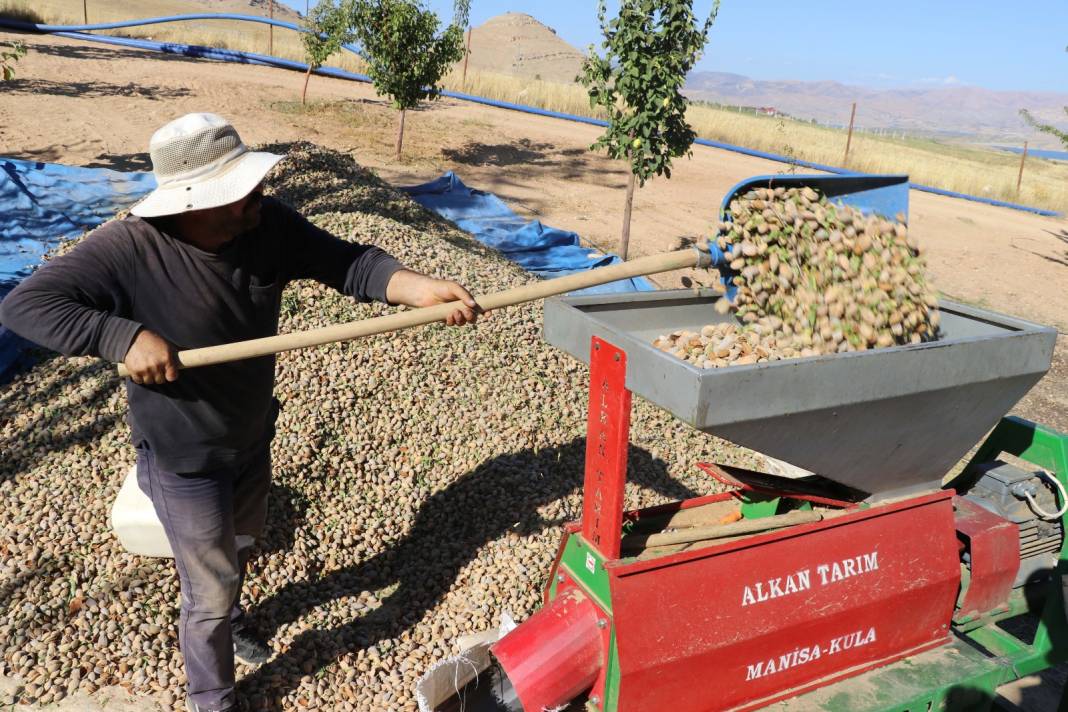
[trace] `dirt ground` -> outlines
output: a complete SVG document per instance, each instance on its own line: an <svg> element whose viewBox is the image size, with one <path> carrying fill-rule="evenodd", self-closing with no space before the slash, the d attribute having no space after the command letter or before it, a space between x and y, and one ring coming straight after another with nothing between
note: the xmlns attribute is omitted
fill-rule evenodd
<svg viewBox="0 0 1068 712"><path fill-rule="evenodd" d="M0 41L24 40L30 52L17 64L15 81L0 85L0 156L129 170L149 170L146 149L151 133L166 121L190 111L214 111L232 120L248 144L303 139L346 151L394 184L414 184L454 169L468 185L496 193L519 212L550 225L573 230L590 243L608 251L616 251L626 179L625 167L586 150L599 133L595 127L444 99L408 115L405 157L399 164L392 157L396 114L366 85L316 77L310 83L308 108L298 105L302 74L283 70L194 60L71 40L0 32ZM1056 327L1060 334L1052 373L1016 408L1019 413L1068 432L1068 221L915 192L911 193L910 227L927 253L934 283L946 296ZM678 160L671 180L655 179L638 192L634 208L631 257L663 251L709 231L723 195L737 182L752 175L782 173L785 165L697 146L691 160ZM679 286L682 274L658 277L661 287Z"/></svg>

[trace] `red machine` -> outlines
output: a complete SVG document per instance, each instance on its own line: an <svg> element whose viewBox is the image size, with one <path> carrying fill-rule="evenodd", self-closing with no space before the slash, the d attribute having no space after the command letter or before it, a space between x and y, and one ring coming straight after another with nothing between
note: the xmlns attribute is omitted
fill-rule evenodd
<svg viewBox="0 0 1068 712"><path fill-rule="evenodd" d="M1065 628L1059 599L1042 614L1049 619L1031 644L1016 641L998 651L989 630L996 621L1035 605L1022 602L1021 553L1031 557L1037 537L1021 542L1021 525L998 513L997 498L982 489L990 471L973 465L967 485L987 498L965 497L948 488L868 502L843 495L844 488L813 478L794 480L710 465L701 466L730 491L636 512L622 512L631 399L626 385L627 353L596 336L592 341L590 395L583 520L567 527L545 593L545 607L490 648L496 664L495 706L466 708L538 711L560 709L580 699L587 710L699 712L757 709L785 699L788 709L892 710L945 708L984 709L998 684L1062 657L1064 648L1051 643L1050 630ZM766 531L642 549L681 515L739 509L745 526ZM1068 461L1068 439L1008 418L978 455L987 463L1003 450L1030 457L1036 437L1060 452L1060 459L1043 460L1063 481ZM806 513L811 521L775 529L775 520ZM1060 520L1056 534L1043 552L1059 552L1063 539ZM1046 505L1056 504L1051 492L1042 491ZM977 694L963 697L953 690L963 687Z"/></svg>

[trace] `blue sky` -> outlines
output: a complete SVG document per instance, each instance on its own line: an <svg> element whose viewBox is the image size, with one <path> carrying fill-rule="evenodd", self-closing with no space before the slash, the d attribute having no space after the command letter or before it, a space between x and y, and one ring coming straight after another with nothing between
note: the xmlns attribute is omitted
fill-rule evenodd
<svg viewBox="0 0 1068 712"><path fill-rule="evenodd" d="M1068 92L1068 0L1028 0L1016 3L952 0L880 0L799 2L795 0L724 0L699 70L734 72L761 79L833 80L877 88L970 85L994 89ZM582 50L599 40L595 0L472 0L472 24L477 25L489 18L508 11L525 12L554 28L561 37ZM445 20L452 18L452 0L423 0ZM712 0L694 0L696 12L707 13ZM305 0L285 0L303 13ZM618 6L618 0L610 0L610 9Z"/></svg>

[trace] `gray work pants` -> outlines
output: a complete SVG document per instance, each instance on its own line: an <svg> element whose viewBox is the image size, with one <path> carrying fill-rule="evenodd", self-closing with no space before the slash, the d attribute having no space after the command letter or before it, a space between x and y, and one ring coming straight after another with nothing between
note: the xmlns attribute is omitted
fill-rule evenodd
<svg viewBox="0 0 1068 712"><path fill-rule="evenodd" d="M238 602L250 549L237 549L236 536L242 534L258 538L264 530L271 471L269 447L241 464L201 473L174 473L158 468L151 451L145 447L138 447L137 474L139 486L151 499L170 543L180 579L181 599L179 626L179 642L185 665L188 699L209 710L224 710L235 704L234 687L235 680L232 631L241 628L243 614Z"/></svg>

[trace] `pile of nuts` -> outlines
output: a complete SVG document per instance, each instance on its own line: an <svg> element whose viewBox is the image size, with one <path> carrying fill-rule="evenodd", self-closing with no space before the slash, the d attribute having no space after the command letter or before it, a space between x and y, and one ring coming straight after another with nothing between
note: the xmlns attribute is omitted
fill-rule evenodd
<svg viewBox="0 0 1068 712"><path fill-rule="evenodd" d="M272 449L274 472L265 537L258 544L242 595L250 626L268 640L277 657L259 668L238 667L241 709L385 712L415 709L415 681L433 663L455 653L457 637L497 627L505 610L522 621L536 609L560 540L560 524L580 517L589 370L543 341L541 302L505 309L472 327L432 326L279 355L276 393L283 405ZM124 553L108 526L108 512L134 456L125 419L126 399L113 365L93 358L64 358L51 354L0 388L0 674L15 679L20 687L0 701L45 704L89 694L113 696L115 684L166 709L184 710L184 672L177 642L179 592L174 563ZM479 295L531 282L530 275L385 184L346 155L301 142L264 148L288 156L269 177L267 188L331 233L356 242L378 244L418 271L459 280ZM625 505L635 507L706 494L718 487L695 466L703 460L754 467L749 452L694 430L646 402L635 399ZM385 314L385 304L361 304L312 281L291 283L284 293L280 331L289 332Z"/></svg>
<svg viewBox="0 0 1068 712"><path fill-rule="evenodd" d="M716 306L721 315L732 311L736 320L710 324L698 332L682 330L656 338L653 345L701 367L712 368L920 343L936 339L940 320L936 295L926 281L924 262L915 241L910 237L902 214L893 221L833 202L810 187L794 188L777 187L752 189L729 204L729 221L721 222L716 244L728 259L736 294L732 303L722 298Z"/></svg>

